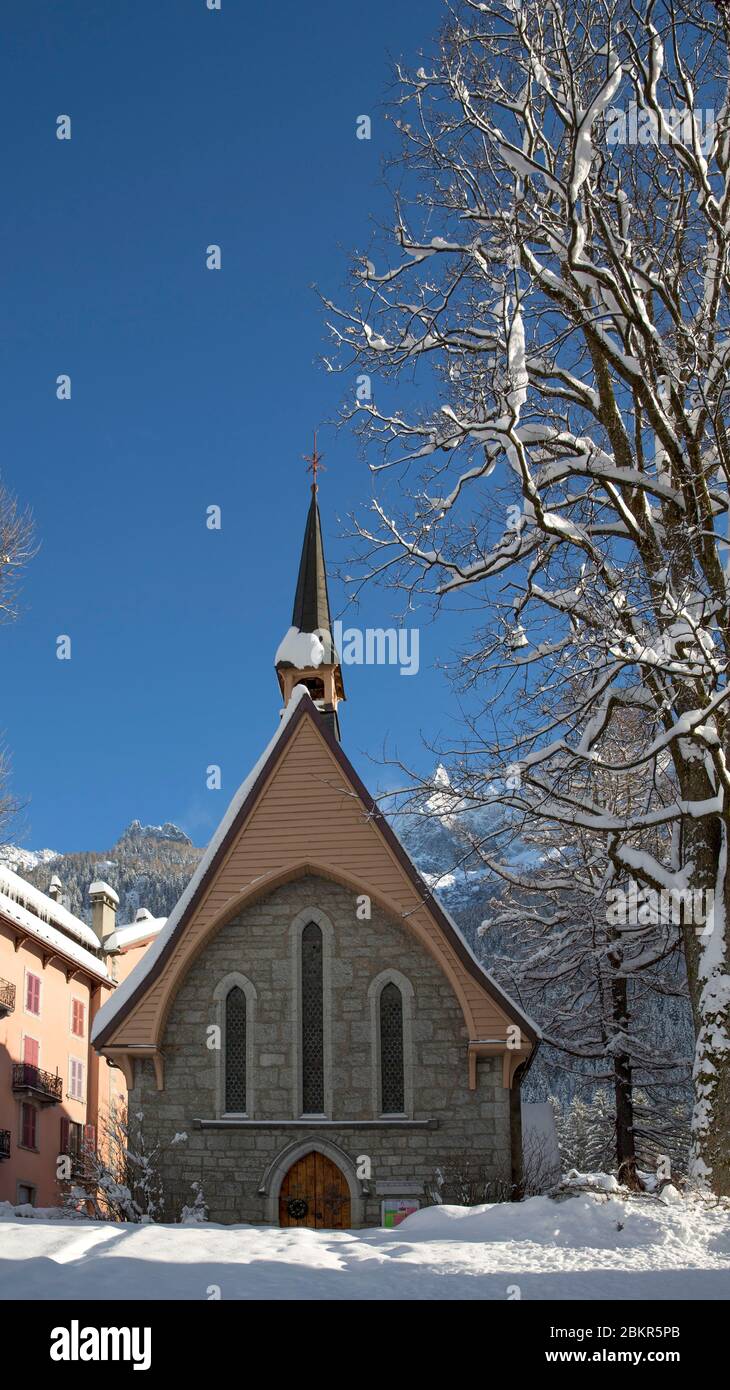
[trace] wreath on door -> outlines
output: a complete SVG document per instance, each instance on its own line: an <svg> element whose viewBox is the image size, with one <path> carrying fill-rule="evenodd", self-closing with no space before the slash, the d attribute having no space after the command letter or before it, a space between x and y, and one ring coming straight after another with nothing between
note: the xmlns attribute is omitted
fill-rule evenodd
<svg viewBox="0 0 730 1390"><path fill-rule="evenodd" d="M300 1198L290 1198L287 1203L287 1213L293 1220L302 1220L307 1216L309 1209L309 1205L306 1199Z"/></svg>

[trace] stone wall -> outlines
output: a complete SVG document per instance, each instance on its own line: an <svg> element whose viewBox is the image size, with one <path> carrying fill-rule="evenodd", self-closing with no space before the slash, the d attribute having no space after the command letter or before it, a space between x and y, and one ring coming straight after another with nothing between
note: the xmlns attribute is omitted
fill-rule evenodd
<svg viewBox="0 0 730 1390"><path fill-rule="evenodd" d="M165 1061L165 1090L157 1092L151 1062L137 1061L129 1114L143 1112L145 1132L166 1142L183 1130L189 1138L166 1151L162 1162L169 1220L190 1197L190 1183L200 1180L213 1222L278 1220L277 1196L282 1173L270 1170L278 1155L296 1144L338 1155L354 1195L355 1161L365 1154L371 1161L371 1182L358 1183L352 1223L379 1224L381 1184L407 1192L433 1181L436 1170L462 1169L467 1155L472 1173L482 1169L500 1185L510 1181L509 1093L501 1084L501 1059L480 1059L475 1092L468 1089L466 1031L460 1006L441 970L408 930L373 904L371 920L359 920L351 891L331 881L310 877L282 886L226 923L200 954L172 1004L162 1044ZM213 994L224 976L238 971L256 990L254 1028L247 1112L258 1124L296 1120L298 1095L295 919L305 922L311 909L326 915L325 1030L329 1037L329 1118L339 1124L218 1129L196 1128L196 1122L220 1116L219 1053L208 1047L208 1030L221 1018ZM411 1118L437 1122L433 1128L348 1128L348 1122L378 1119L374 1082L373 1005L368 990L376 976L390 968L410 982Z"/></svg>

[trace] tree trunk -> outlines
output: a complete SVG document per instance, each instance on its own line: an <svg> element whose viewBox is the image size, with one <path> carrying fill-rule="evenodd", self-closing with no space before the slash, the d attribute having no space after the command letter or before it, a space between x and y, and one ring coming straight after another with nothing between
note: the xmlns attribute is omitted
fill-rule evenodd
<svg viewBox="0 0 730 1390"><path fill-rule="evenodd" d="M682 928L696 1039L693 1074L695 1099L692 1126L690 1174L700 1185L710 1187L716 1195L730 1196L730 969L727 926L730 895L727 873L728 826L717 819L709 822L687 819L683 825L683 863L693 862L692 886L713 894L706 921L698 920L698 903L695 898L694 912L683 911Z"/></svg>
<svg viewBox="0 0 730 1390"><path fill-rule="evenodd" d="M616 1150L618 1178L621 1183L633 1190L639 1190L635 1144L632 1065L629 1052L614 1052L614 1086L616 1117ZM628 987L626 978L617 974L621 961L621 953L609 952L609 962L612 971L611 982L611 1000L613 1032L628 1038L629 1032Z"/></svg>

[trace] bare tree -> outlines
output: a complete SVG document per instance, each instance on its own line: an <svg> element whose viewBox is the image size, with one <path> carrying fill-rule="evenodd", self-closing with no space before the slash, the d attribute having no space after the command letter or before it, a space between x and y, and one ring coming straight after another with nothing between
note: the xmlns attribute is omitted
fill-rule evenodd
<svg viewBox="0 0 730 1390"><path fill-rule="evenodd" d="M166 1207L161 1168L162 1157L175 1144L187 1142L187 1133L178 1133L165 1143L156 1138L150 1139L145 1131L143 1114L128 1117L126 1106L120 1104L111 1108L104 1116L97 1142L84 1144L78 1154L59 1154L59 1184L64 1205L99 1220L133 1222L163 1221ZM204 1206L201 1184L195 1183L194 1204L201 1219ZM181 1219L191 1219L191 1208L185 1205Z"/></svg>
<svg viewBox="0 0 730 1390"><path fill-rule="evenodd" d="M730 972L728 966L728 658L730 654L727 497L730 444L726 428L730 214L729 23L727 9L695 0L546 0L546 4L465 0L450 16L432 57L413 76L399 69L398 119L403 138L393 256L359 261L350 303L329 307L339 369L359 372L355 414L367 441L381 445L373 523L358 522L363 573L442 603L467 596L488 615L465 664L482 703L474 722L472 780L486 790L507 763L520 765L519 786L501 785L504 804L604 838L618 878L629 875L655 890L707 894L708 919L700 932L691 914L681 929L696 1033L692 1174L721 1193L730 1193ZM649 789L642 807L618 815L597 793L588 774L596 768L624 777L638 771ZM609 735L618 711L642 718L640 750L616 755ZM655 786L669 763L677 793L668 805ZM657 853L647 841L659 826L670 832Z"/></svg>
<svg viewBox="0 0 730 1390"><path fill-rule="evenodd" d="M683 964L677 960L681 938L678 912L635 893L636 913L615 912L612 866L608 865L600 843L580 832L538 824L522 838L540 857L540 869L509 874L509 886L493 900L479 934L487 939L496 930L505 945L489 953L490 967L530 1016L538 1019L549 1056L584 1085L612 1088L614 1164L621 1183L638 1189L638 1167L649 1168L668 1147L661 1136L676 1129L678 1102L686 1091L692 1059L682 1054L673 1035L665 1046L662 1014L673 1000L686 1001L687 989ZM651 1113L636 1103L637 1092L651 1100ZM621 890L621 905L631 901L631 887Z"/></svg>
<svg viewBox="0 0 730 1390"><path fill-rule="evenodd" d="M29 509L20 510L16 499L0 483L0 622L12 621L18 616L17 601L20 578L23 570L35 553L33 522Z"/></svg>
<svg viewBox="0 0 730 1390"><path fill-rule="evenodd" d="M21 511L16 500L0 483L0 623L14 620L18 616L17 601L20 579L23 569L35 553L32 516L28 510ZM0 747L0 836L11 823L19 808L19 802L8 789L9 766L7 753Z"/></svg>

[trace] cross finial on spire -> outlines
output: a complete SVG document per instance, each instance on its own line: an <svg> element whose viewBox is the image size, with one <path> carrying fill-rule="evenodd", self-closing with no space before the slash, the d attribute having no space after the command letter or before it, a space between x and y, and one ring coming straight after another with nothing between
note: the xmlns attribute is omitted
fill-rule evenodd
<svg viewBox="0 0 730 1390"><path fill-rule="evenodd" d="M324 472L324 467L321 462L324 455L317 452L317 433L315 429L314 434L313 452L311 456L303 456L308 465L307 471L311 471L313 475L313 480L311 485L313 494L318 490L317 474L321 468Z"/></svg>

